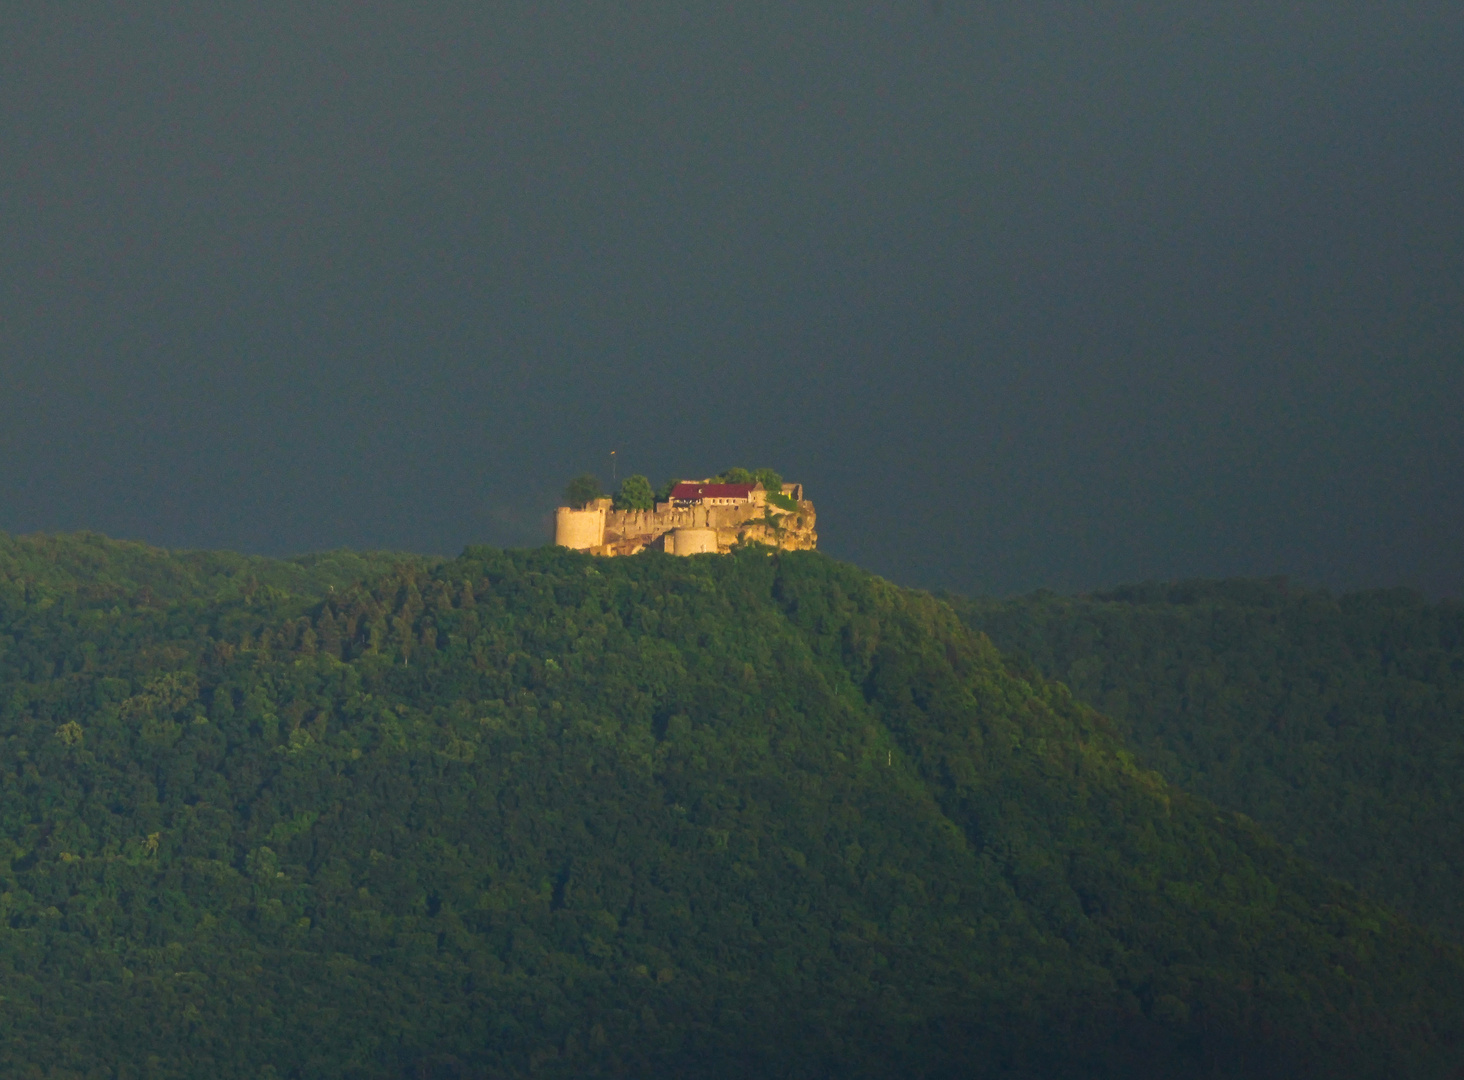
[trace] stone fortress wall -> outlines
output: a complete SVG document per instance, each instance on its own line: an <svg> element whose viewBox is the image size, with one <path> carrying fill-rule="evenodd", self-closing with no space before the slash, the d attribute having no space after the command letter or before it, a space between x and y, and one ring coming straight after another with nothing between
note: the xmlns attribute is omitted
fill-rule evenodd
<svg viewBox="0 0 1464 1080"><path fill-rule="evenodd" d="M729 553L738 544L758 543L787 550L810 550L816 548L816 516L813 504L803 498L802 484L783 484L781 494L795 500L798 509L790 512L769 504L761 486L754 489L747 501L731 505L657 503L653 510L614 511L611 498L598 499L581 509L564 506L556 510L555 545L605 556L630 555L651 548L673 554Z"/></svg>
<svg viewBox="0 0 1464 1080"><path fill-rule="evenodd" d="M606 510L599 508L576 510L569 507L559 507L556 512L555 537L556 545L577 549L587 549L601 545L604 537L606 518Z"/></svg>

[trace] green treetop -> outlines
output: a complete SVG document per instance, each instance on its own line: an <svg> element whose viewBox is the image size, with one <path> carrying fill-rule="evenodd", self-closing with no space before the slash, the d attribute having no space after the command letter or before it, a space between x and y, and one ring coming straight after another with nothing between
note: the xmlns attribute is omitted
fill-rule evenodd
<svg viewBox="0 0 1464 1080"><path fill-rule="evenodd" d="M760 483L766 491L780 493L783 480L781 475L771 468L765 467L754 470L750 470L743 467L733 467L713 478L713 482L722 483Z"/></svg>
<svg viewBox="0 0 1464 1080"><path fill-rule="evenodd" d="M566 504L575 509L583 508L590 502L603 496L600 480L594 474L584 473L571 480L566 487L563 494Z"/></svg>
<svg viewBox="0 0 1464 1080"><path fill-rule="evenodd" d="M626 478L621 484L618 492L615 497L614 506L616 510L649 510L653 508L655 500L655 494L647 477L637 474Z"/></svg>

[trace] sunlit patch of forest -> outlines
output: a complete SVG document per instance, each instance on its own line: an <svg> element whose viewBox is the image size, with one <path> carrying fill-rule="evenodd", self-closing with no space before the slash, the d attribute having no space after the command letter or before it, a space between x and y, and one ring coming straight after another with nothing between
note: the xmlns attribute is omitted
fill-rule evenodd
<svg viewBox="0 0 1464 1080"><path fill-rule="evenodd" d="M1169 783L1095 710L962 624L950 606L811 552L601 560L561 550L468 550L457 560L335 553L291 561L160 551L86 535L0 540L0 1072L48 1077L925 1076L1449 1076L1464 1030L1464 953L1318 870L1246 818Z"/></svg>
<svg viewBox="0 0 1464 1080"><path fill-rule="evenodd" d="M1136 757L1177 784L1257 820L1296 851L1374 896L1464 942L1464 603L1430 603L1407 589L1378 590L1337 596L1275 580L1140 585L1082 598L1043 593L1000 601L951 599L967 622L1113 718Z"/></svg>

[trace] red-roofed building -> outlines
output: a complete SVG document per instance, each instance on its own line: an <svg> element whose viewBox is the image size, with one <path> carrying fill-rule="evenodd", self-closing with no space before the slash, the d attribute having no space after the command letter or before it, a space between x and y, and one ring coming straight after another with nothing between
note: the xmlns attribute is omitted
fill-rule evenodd
<svg viewBox="0 0 1464 1080"><path fill-rule="evenodd" d="M763 489L760 483L719 484L715 483L681 482L674 486L670 495L670 502L676 506L704 505L709 506L739 506L758 501L754 492L761 493Z"/></svg>

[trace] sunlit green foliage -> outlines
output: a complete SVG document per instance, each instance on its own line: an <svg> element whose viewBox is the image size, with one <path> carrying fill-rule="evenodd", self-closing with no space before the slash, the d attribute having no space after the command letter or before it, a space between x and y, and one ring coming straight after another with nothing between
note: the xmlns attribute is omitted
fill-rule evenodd
<svg viewBox="0 0 1464 1080"><path fill-rule="evenodd" d="M576 509L585 507L589 502L604 497L600 479L591 473L584 473L573 478L566 486L563 495L566 505Z"/></svg>
<svg viewBox="0 0 1464 1080"><path fill-rule="evenodd" d="M767 492L781 495L782 477L777 471L767 467L751 470L740 466L728 469L710 478L709 483L760 483ZM654 498L659 501L665 501L676 484L685 481L674 478L667 481L654 492Z"/></svg>
<svg viewBox="0 0 1464 1080"><path fill-rule="evenodd" d="M789 512L796 512L798 509L798 504L796 500L789 496L785 496L778 492L770 492L767 497L767 501L770 505Z"/></svg>
<svg viewBox="0 0 1464 1080"><path fill-rule="evenodd" d="M1139 759L1184 786L1251 816L1308 857L1375 896L1464 940L1464 667L1464 604L1431 604L1403 589L1335 596L1274 581L1239 581L1130 587L1089 597L1065 598L1048 592L1005 601L955 601L963 617L1114 718Z"/></svg>
<svg viewBox="0 0 1464 1080"><path fill-rule="evenodd" d="M771 468L766 467L752 470L742 467L733 467L712 478L713 482L722 483L760 483L766 491L780 493L783 480L780 474Z"/></svg>
<svg viewBox="0 0 1464 1080"><path fill-rule="evenodd" d="M618 510L652 510L656 497L646 476L637 474L626 478L621 484L614 502L614 508Z"/></svg>
<svg viewBox="0 0 1464 1080"><path fill-rule="evenodd" d="M748 553L715 560L471 549L454 561L352 555L286 562L160 552L83 537L0 542L0 1074L26 1076L284 1077L555 1076L1444 1076L1457 1060L1464 967L1460 954L1295 860L1248 821L1176 790L1137 766L1099 716L960 625L950 608L813 553Z"/></svg>

